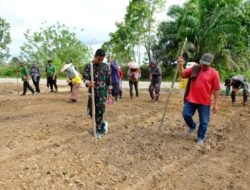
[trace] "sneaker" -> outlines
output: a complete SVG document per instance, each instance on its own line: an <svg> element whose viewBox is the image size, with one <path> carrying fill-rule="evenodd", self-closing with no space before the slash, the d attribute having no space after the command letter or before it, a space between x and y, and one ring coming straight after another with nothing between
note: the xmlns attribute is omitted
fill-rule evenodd
<svg viewBox="0 0 250 190"><path fill-rule="evenodd" d="M109 130L108 126L108 122L106 120L102 125L102 132L104 135L108 134Z"/></svg>
<svg viewBox="0 0 250 190"><path fill-rule="evenodd" d="M205 141L206 140L202 139L198 138L197 143L197 145L204 145Z"/></svg>
<svg viewBox="0 0 250 190"><path fill-rule="evenodd" d="M236 105L235 102L232 102L232 106L235 106Z"/></svg>
<svg viewBox="0 0 250 190"><path fill-rule="evenodd" d="M99 139L100 139L102 135L101 130L102 129L96 128L96 138Z"/></svg>
<svg viewBox="0 0 250 190"><path fill-rule="evenodd" d="M187 136L190 136L194 133L195 129L188 127L187 134L186 132Z"/></svg>

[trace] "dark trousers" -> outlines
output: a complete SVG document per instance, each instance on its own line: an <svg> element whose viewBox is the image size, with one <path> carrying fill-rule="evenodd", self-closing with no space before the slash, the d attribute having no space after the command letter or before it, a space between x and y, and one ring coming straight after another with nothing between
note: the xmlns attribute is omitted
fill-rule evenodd
<svg viewBox="0 0 250 190"><path fill-rule="evenodd" d="M122 97L122 90L120 89L119 92L119 96L121 100Z"/></svg>
<svg viewBox="0 0 250 190"><path fill-rule="evenodd" d="M57 80L56 82L57 77L56 76L54 80L53 81L53 77L48 77L49 85L52 93L53 91L53 87L54 85L56 92L57 90L57 83L56 85Z"/></svg>
<svg viewBox="0 0 250 190"><path fill-rule="evenodd" d="M115 97L116 102L120 91L119 84L119 82L115 82L117 83L113 83L112 86L113 87L112 90L112 96Z"/></svg>
<svg viewBox="0 0 250 190"><path fill-rule="evenodd" d="M246 103L248 98L248 91L245 89L243 89L243 103ZM231 98L233 103L235 103L236 99L236 92L233 90L232 89Z"/></svg>
<svg viewBox="0 0 250 190"><path fill-rule="evenodd" d="M34 85L36 89L36 92L40 93L39 82L40 84L40 76L36 76L38 77L32 77L32 80Z"/></svg>
<svg viewBox="0 0 250 190"><path fill-rule="evenodd" d="M23 95L25 95L27 91L27 87L32 93L33 95L34 93L34 91L32 87L30 86L28 81L24 81L23 84Z"/></svg>
<svg viewBox="0 0 250 190"><path fill-rule="evenodd" d="M139 95L138 88L138 81L129 81L130 94L130 98L133 98L133 85L135 87L136 97L140 96Z"/></svg>
<svg viewBox="0 0 250 190"><path fill-rule="evenodd" d="M49 77L47 77L47 88L49 88Z"/></svg>
<svg viewBox="0 0 250 190"><path fill-rule="evenodd" d="M68 84L70 87L70 92L72 92L73 87L73 83L71 82L68 83Z"/></svg>

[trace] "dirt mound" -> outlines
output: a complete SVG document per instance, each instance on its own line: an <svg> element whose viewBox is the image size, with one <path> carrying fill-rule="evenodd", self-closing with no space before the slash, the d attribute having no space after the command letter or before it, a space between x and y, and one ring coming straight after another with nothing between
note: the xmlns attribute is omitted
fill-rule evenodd
<svg viewBox="0 0 250 190"><path fill-rule="evenodd" d="M51 93L43 88L41 94L35 95L17 96L16 85L0 84L0 163L0 189L118 189L188 189L192 190L199 189L250 189L250 127L249 123L250 113L249 105L244 107L240 105L241 97L238 98L238 106L232 107L229 98L221 97L220 104L220 110L217 115L212 114L206 143L202 148L196 145L196 135L190 138L185 136L185 124L182 118L182 97L177 91L172 97L162 130L159 136L158 129L166 98L166 91L162 93L160 102L156 104L151 102L147 91L140 91L140 97L130 100L126 90L123 99L112 105L108 105L105 117L109 122L111 133L100 140L96 145L92 133L91 119L87 115L86 109L87 99L87 89L81 90L79 101L75 104L68 103L69 93L62 90L57 93Z"/></svg>

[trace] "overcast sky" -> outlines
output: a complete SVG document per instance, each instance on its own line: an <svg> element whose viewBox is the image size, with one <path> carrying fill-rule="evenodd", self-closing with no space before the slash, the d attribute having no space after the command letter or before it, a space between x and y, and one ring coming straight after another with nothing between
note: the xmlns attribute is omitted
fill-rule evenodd
<svg viewBox="0 0 250 190"><path fill-rule="evenodd" d="M10 52L13 56L17 56L20 50L19 48L25 41L23 33L29 28L33 31L37 31L43 21L47 21L47 25L55 24L58 20L60 24L64 24L73 29L73 27L77 28L76 32L83 28L83 32L79 33L80 40L87 44L94 43L101 43L109 39L108 33L116 31L115 22L122 22L126 12L126 8L129 4L129 0L0 0L0 16L9 22L11 27L11 34L12 42L10 46ZM186 0L167 0L166 9L171 5L176 4L182 4ZM159 21L165 19L166 11L157 17Z"/></svg>

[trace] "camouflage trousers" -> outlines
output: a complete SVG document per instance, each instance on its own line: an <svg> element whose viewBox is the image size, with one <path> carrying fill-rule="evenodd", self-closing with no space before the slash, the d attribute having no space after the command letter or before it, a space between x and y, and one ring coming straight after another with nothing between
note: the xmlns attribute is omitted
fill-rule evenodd
<svg viewBox="0 0 250 190"><path fill-rule="evenodd" d="M105 112L106 100L108 99L104 96L100 97L99 96L95 96L95 112L96 126L97 128L101 126L104 122L103 120L103 116ZM88 104L87 108L88 116L89 114L92 118L92 97L90 93L88 99Z"/></svg>
<svg viewBox="0 0 250 190"><path fill-rule="evenodd" d="M161 82L151 82L148 91L149 89L149 93L152 100L157 101L159 100L160 92L160 90Z"/></svg>

